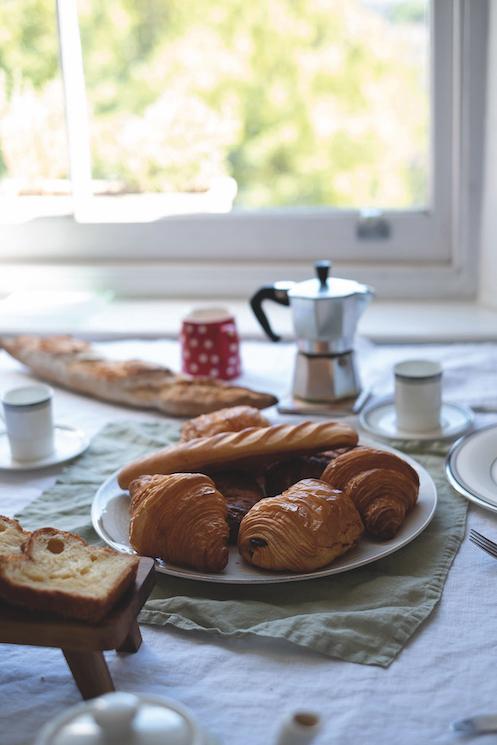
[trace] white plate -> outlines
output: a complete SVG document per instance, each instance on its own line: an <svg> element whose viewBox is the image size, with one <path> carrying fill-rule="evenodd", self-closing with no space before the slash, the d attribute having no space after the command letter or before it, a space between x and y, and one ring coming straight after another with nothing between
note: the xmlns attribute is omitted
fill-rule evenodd
<svg viewBox="0 0 497 745"><path fill-rule="evenodd" d="M414 467L420 478L420 489L418 501L415 507L407 517L399 533L390 541L376 542L367 538L362 538L359 545L323 569L308 573L280 572L260 570L244 562L235 546L230 546L230 555L228 564L224 571L219 573L205 573L168 564L158 561L156 567L159 572L188 579L218 583L241 584L260 584L289 582L316 578L348 571L380 559L398 550L410 542L420 534L432 519L437 503L437 494L435 484L426 470L411 458L385 445L367 440L361 440L361 444L390 451L400 456ZM118 485L116 472L99 488L92 505L92 522L96 531L107 544L120 551L134 553L128 541L129 517L129 496Z"/></svg>
<svg viewBox="0 0 497 745"><path fill-rule="evenodd" d="M365 409L359 416L359 423L362 428L374 435L388 439L428 441L439 439L449 439L458 437L468 430L472 426L474 419L474 414L470 408L459 404L443 402L441 413L441 427L433 431L421 433L409 432L405 430L398 429L396 419L394 401L390 397L372 405Z"/></svg>
<svg viewBox="0 0 497 745"><path fill-rule="evenodd" d="M468 499L493 512L497 512L497 425L494 424L475 431L458 440L452 447L448 455L446 463L446 472L450 483L457 491Z"/></svg>
<svg viewBox="0 0 497 745"><path fill-rule="evenodd" d="M22 462L12 459L7 434L5 431L0 433L0 471L31 471L63 463L76 457L86 450L89 445L89 438L80 430L67 425L56 424L54 430L54 451L51 455L39 460L26 462Z"/></svg>

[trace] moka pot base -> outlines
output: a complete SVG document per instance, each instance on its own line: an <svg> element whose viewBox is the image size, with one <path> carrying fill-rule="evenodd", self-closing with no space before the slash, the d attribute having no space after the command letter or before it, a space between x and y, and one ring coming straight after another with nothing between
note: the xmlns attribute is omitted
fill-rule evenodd
<svg viewBox="0 0 497 745"><path fill-rule="evenodd" d="M299 351L296 357L292 389L292 396L309 402L327 403L339 401L346 399L355 399L360 392L361 388L354 352L350 351L339 355L310 355Z"/></svg>

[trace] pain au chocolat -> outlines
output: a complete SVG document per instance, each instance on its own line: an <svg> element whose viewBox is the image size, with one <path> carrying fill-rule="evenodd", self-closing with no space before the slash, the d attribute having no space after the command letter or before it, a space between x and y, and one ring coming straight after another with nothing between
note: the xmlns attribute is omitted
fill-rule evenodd
<svg viewBox="0 0 497 745"><path fill-rule="evenodd" d="M250 428L237 432L223 433L173 445L136 460L121 469L118 475L119 486L126 489L132 481L140 476L148 474L169 474L179 472L194 472L213 473L217 470L233 469L272 461L284 455L295 455L313 453L343 447L354 447L357 443L358 435L350 426L337 422L312 422L304 421L294 425L283 424L262 428Z"/></svg>
<svg viewBox="0 0 497 745"><path fill-rule="evenodd" d="M417 472L404 460L390 452L363 447L358 447L337 457L326 468L320 478L334 488L343 490L355 504L361 516L367 531L371 536L385 540L394 537L417 500L419 489L419 478Z"/></svg>
<svg viewBox="0 0 497 745"><path fill-rule="evenodd" d="M240 553L247 562L263 569L302 572L311 572L327 565L356 544L363 532L363 527L358 511L347 495L317 479L307 479L299 482L279 496L263 499L254 506L243 519L240 526L238 542Z"/></svg>
<svg viewBox="0 0 497 745"><path fill-rule="evenodd" d="M284 458L273 463L267 468L264 474L266 496L276 496L281 494L291 486L299 481L310 478L315 479L320 479L321 475L327 466L341 451L325 451L325 452L306 455L300 455Z"/></svg>

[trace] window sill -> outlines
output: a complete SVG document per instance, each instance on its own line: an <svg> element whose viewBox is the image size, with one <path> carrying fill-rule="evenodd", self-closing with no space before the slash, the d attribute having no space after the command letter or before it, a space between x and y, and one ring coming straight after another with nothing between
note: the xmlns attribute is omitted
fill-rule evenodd
<svg viewBox="0 0 497 745"><path fill-rule="evenodd" d="M60 309L52 314L10 315L0 307L0 334L38 333L68 333L96 339L176 337L183 318L194 307L213 305L226 307L235 315L239 332L245 338L262 338L263 334L246 302L235 300L201 301L192 299L156 300L116 300L105 303L96 303L69 314ZM359 323L359 333L376 343L407 343L497 341L497 311L472 303L458 302L412 302L374 301ZM287 338L292 338L291 312L276 305L268 305L268 313L274 330Z"/></svg>

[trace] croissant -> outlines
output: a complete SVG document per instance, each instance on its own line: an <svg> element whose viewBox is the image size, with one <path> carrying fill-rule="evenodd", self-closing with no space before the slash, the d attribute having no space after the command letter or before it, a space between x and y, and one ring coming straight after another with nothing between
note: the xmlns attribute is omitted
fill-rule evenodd
<svg viewBox="0 0 497 745"><path fill-rule="evenodd" d="M186 422L181 429L181 441L184 442L201 437L210 436L224 432L237 432L250 427L266 427L270 426L270 422L262 415L258 409L248 406L235 406L233 407L224 408L212 413L199 416Z"/></svg>
<svg viewBox="0 0 497 745"><path fill-rule="evenodd" d="M357 507L368 533L377 538L386 540L394 537L400 528L406 516L416 503L419 489L419 478L417 473L408 463L391 452L359 447L340 455L326 467L321 478L335 489L343 489Z"/></svg>
<svg viewBox="0 0 497 745"><path fill-rule="evenodd" d="M228 525L226 521L227 508L225 499L219 492L210 478L202 474L179 473L171 475L157 475L135 479L130 486L132 516L129 535L132 547L140 554L162 559L168 562L202 571L222 571L228 562Z"/></svg>
<svg viewBox="0 0 497 745"><path fill-rule="evenodd" d="M358 512L349 497L319 480L305 479L294 485L280 496L263 499L251 508L241 522L238 543L240 553L246 561L261 568L275 570L290 570L298 572L313 571L328 564L356 544L363 532L363 526Z"/></svg>

